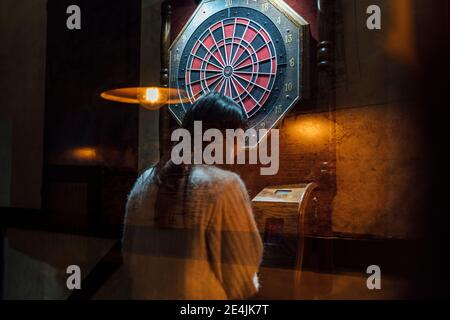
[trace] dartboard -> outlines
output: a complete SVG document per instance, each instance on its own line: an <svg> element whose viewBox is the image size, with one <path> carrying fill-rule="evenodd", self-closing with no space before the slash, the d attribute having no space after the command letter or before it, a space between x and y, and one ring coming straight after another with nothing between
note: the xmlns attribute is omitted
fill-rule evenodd
<svg viewBox="0 0 450 320"><path fill-rule="evenodd" d="M252 0L204 0L198 7L170 48L169 86L171 90L176 90L180 99L175 103L169 105L169 109L180 124L186 112L205 93L213 91L220 92L230 97L241 106L247 118L246 128L271 129L301 97L304 90L305 64L308 30L308 24L296 13L282 1Z"/></svg>

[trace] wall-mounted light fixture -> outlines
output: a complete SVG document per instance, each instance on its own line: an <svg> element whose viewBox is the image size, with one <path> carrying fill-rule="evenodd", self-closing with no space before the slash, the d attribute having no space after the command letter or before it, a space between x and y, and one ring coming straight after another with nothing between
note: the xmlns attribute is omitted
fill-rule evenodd
<svg viewBox="0 0 450 320"><path fill-rule="evenodd" d="M132 87L128 88L120 88L102 92L100 96L104 99L117 102L132 104L139 104L143 107L150 110L156 110L166 105L182 102L178 94L178 90L170 90L170 88L158 87Z"/></svg>

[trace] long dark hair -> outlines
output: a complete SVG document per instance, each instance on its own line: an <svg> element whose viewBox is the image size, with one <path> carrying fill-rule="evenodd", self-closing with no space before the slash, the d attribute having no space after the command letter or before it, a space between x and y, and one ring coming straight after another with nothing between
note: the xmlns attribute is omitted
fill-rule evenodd
<svg viewBox="0 0 450 320"><path fill-rule="evenodd" d="M183 188L183 197L181 205L184 216L185 201L187 198L190 172L191 174L192 164L184 164L176 165L170 159L170 155L165 155L156 166L155 179L158 189L155 206L155 225L161 228L168 228L172 226L177 204L180 205L180 199L175 199L180 193L180 188ZM235 129L244 128L244 115L241 107L230 98L214 91L206 94L194 103L191 108L187 111L182 123L182 128L187 129L193 138L194 134L194 121L202 121L202 129L205 131L209 129L217 129L224 133L226 129Z"/></svg>

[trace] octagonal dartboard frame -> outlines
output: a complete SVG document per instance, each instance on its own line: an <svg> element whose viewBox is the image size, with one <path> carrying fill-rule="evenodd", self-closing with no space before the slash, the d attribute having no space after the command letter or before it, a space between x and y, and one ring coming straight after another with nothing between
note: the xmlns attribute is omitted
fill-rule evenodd
<svg viewBox="0 0 450 320"><path fill-rule="evenodd" d="M306 97L308 92L309 40L310 35L309 24L297 13L282 0L204 0L199 4L194 12L175 39L169 49L169 74L168 83L170 90L176 90L181 101L169 105L169 110L180 125L186 111L199 96L199 89L194 89L185 84L189 78L188 71L192 70L193 65L200 65L194 50L201 43L201 48L205 47L207 51L206 55L214 59L213 54L206 46L202 45L208 40L206 32L212 28L219 20L223 33L228 20L235 19L235 24L240 18L249 20L255 25L259 25L263 34L266 30L270 38L267 43L277 43L275 49L276 53L267 59L274 58L277 66L269 72L275 71L274 78L267 88L263 88L264 92L268 92L267 96L261 95L260 101L246 90L244 95L251 96L252 100L258 100L253 107L245 105L238 93L235 100L245 109L247 116L247 123L246 128L263 129L271 129L276 126L292 107L301 99ZM205 74L208 70L200 70L205 78L200 78L196 81L203 82L200 91L204 93L211 89L206 86ZM246 80L259 87L252 86L259 90L265 86L256 84L258 80L252 79ZM224 32L222 46L226 49L227 39ZM258 135L257 140L259 142L265 137ZM258 68L263 64L258 61L251 63L258 64ZM215 60L217 67L221 67L225 70L225 64L219 66ZM222 85L226 88L222 91L227 94L227 86ZM204 66L207 59L203 56ZM259 75L259 68L254 74ZM232 34L235 36L236 26ZM220 45L216 47L218 53ZM232 80L228 86L232 87ZM269 51L273 53L272 47ZM226 75L224 71L222 78ZM237 72L234 76L238 77Z"/></svg>

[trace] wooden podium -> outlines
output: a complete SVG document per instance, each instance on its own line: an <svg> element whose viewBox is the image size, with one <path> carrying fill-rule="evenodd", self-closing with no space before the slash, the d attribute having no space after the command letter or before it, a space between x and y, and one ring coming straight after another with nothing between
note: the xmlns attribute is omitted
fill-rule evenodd
<svg viewBox="0 0 450 320"><path fill-rule="evenodd" d="M252 201L256 221L264 243L264 256L260 271L261 289L257 298L280 299L298 299L299 295L304 248L305 218L310 220L317 216L319 208L317 192L319 187L314 183L268 187L262 190Z"/></svg>

